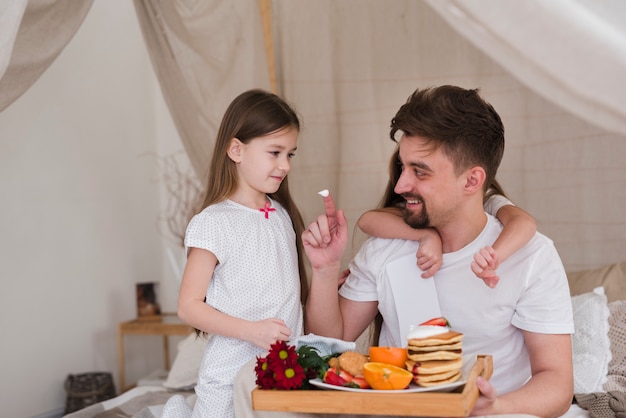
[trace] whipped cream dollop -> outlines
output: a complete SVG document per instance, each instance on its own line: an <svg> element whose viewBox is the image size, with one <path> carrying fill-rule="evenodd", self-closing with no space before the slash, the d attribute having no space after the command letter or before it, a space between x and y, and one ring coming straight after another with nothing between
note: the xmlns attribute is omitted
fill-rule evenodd
<svg viewBox="0 0 626 418"><path fill-rule="evenodd" d="M411 325L409 331L407 335L407 339L416 339L425 338L445 333L449 331L449 327L444 326L430 325L423 325L417 326Z"/></svg>
<svg viewBox="0 0 626 418"><path fill-rule="evenodd" d="M326 189L319 191L318 194L323 197L328 197L329 195L329 191Z"/></svg>

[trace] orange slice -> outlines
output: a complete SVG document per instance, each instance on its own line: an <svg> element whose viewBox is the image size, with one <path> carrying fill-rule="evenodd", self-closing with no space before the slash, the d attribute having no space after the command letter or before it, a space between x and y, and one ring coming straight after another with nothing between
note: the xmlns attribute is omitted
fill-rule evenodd
<svg viewBox="0 0 626 418"><path fill-rule="evenodd" d="M364 375L365 379L372 389L381 390L398 390L405 389L411 382L413 377L412 373L405 369L384 363L373 362L369 362L364 365Z"/></svg>
<svg viewBox="0 0 626 418"><path fill-rule="evenodd" d="M369 348L369 358L370 362L376 362L388 364L398 367L402 368L406 368L406 362L408 358L408 352L406 348L395 347L379 346L373 346Z"/></svg>

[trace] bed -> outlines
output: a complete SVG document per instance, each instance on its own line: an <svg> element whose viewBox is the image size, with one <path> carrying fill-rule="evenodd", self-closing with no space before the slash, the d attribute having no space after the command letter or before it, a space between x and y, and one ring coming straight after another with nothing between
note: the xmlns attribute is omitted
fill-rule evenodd
<svg viewBox="0 0 626 418"><path fill-rule="evenodd" d="M573 337L575 392L575 402L566 418L610 417L617 416L616 411L626 411L626 262L604 266L600 268L568 273L576 331ZM196 338L193 333L178 344L176 357L165 381L161 385L139 386L114 398L66 415L67 418L101 418L118 417L151 418L160 417L163 405L171 396L180 393L191 406L195 400L193 389L206 340Z"/></svg>

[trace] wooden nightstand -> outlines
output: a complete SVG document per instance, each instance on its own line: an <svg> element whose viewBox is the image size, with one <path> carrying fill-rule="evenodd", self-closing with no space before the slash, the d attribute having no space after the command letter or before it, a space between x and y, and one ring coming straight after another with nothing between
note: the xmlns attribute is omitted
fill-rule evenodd
<svg viewBox="0 0 626 418"><path fill-rule="evenodd" d="M162 315L148 319L136 319L118 323L118 359L119 373L120 391L124 392L135 385L126 385L125 376L125 363L124 340L124 335L163 335L164 368L169 371L170 363L169 336L186 336L195 330L192 327L181 321L176 314L167 313Z"/></svg>

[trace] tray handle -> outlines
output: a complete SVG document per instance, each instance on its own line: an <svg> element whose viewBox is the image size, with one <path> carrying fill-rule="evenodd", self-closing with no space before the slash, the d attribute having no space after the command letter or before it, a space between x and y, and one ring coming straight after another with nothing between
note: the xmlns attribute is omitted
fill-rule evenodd
<svg viewBox="0 0 626 418"><path fill-rule="evenodd" d="M462 392L464 398L467 403L468 415L475 404L475 403L479 397L480 393L475 382L479 376L489 380L493 373L493 362L492 355L479 354L476 361L470 371L465 385Z"/></svg>

